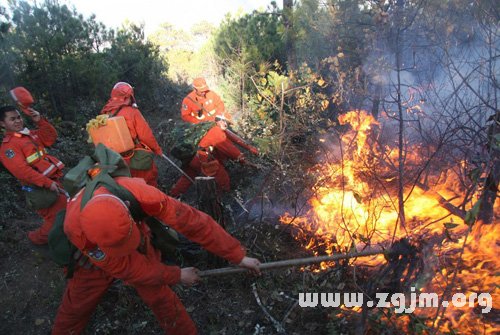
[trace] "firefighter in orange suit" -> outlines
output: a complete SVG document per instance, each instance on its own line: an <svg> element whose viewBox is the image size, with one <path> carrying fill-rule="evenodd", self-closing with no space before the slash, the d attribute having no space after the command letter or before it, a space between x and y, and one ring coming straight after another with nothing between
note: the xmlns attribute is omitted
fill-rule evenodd
<svg viewBox="0 0 500 335"><path fill-rule="evenodd" d="M225 111L224 103L221 99L215 92L210 90L204 78L195 78L192 85L193 89L182 101L181 114L182 120L195 124L201 122L215 121L215 116L223 116L227 119L230 119L230 115Z"/></svg>
<svg viewBox="0 0 500 335"><path fill-rule="evenodd" d="M193 179L197 176L210 176L214 177L218 187L218 190L226 192L230 190L230 180L229 175L224 166L224 162L228 160L234 160L242 164L246 164L245 156L227 137L225 130L227 127L227 121L219 118L215 125L204 135L198 146L200 148L195 156L184 169L187 175ZM168 193L174 197L178 197L186 192L191 185L191 181L187 177L182 175Z"/></svg>
<svg viewBox="0 0 500 335"><path fill-rule="evenodd" d="M142 299L152 310L165 333L171 335L188 335L197 333L196 327L186 311L182 303L169 286L179 283L190 286L198 281L197 269L165 265L161 261L160 253L151 245L149 228L146 224L134 221L126 204L103 187L99 187L85 206L81 210L82 192L76 195L68 204L64 230L70 240L90 261L95 267L86 268L77 266L73 277L69 280L54 323L52 335L71 334L77 335L82 332L101 298L115 279L120 279L125 283L134 287ZM258 259L247 257L239 241L229 235L209 216L166 195L138 178L116 177L117 183L132 193L146 214L156 217L209 251L222 257L234 264L247 268L256 274L260 273Z"/></svg>
<svg viewBox="0 0 500 335"><path fill-rule="evenodd" d="M155 154L161 156L162 150L155 138L151 129L138 108L135 102L134 92L132 86L125 82L117 82L114 86L111 92L111 97L101 111L100 114L108 114L110 117L115 116L123 116L125 119L132 138L135 144L135 150L140 149L151 151ZM144 170L130 169L131 175L135 177L143 178L150 185L157 187L158 170L156 165L153 161L150 167ZM134 152L123 153L124 160L129 164Z"/></svg>
<svg viewBox="0 0 500 335"><path fill-rule="evenodd" d="M59 180L62 175L63 163L55 157L48 154L47 148L55 143L57 137L57 133L54 127L34 109L30 108L27 110L38 129L32 130L24 127L24 123L19 112L14 106L2 106L0 110L0 125L6 130L0 149L0 161L20 182L23 186L23 190L27 192L36 192L35 188L51 190L50 197L53 201L44 208L36 208L36 212L44 219L41 227L28 233L28 238L35 244L47 244L48 234L58 212L66 207L66 198L62 193L62 189Z"/></svg>

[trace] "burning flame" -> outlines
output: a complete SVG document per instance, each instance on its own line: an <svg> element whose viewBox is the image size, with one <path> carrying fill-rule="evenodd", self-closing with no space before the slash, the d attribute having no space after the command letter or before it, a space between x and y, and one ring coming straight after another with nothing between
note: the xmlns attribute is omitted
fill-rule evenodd
<svg viewBox="0 0 500 335"><path fill-rule="evenodd" d="M351 111L339 117L340 125L349 124L352 130L341 138L340 155L336 161L316 166L311 172L318 176L316 184L312 189L313 195L309 200L310 210L302 216L293 216L287 213L280 218L282 222L293 226L297 233L295 238L316 255L363 248L368 245L380 244L388 248L392 241L402 238L426 239L442 236L434 246L432 258L426 266L433 274L421 291L436 292L441 296L446 287L468 294L486 292L492 294L494 310L499 308L498 303L500 294L494 272L500 268L498 257L500 240L498 224L483 225L471 236L469 228L459 216L452 214L443 206L443 202L458 208L462 200L461 191L455 187L457 177L449 171L438 176L432 190L420 184L409 185L404 190L406 223L402 225L398 218L397 165L398 157L397 147L388 145L381 147L374 139L380 123L364 111ZM448 307L443 320L438 326L440 331L448 331L452 328L464 333L474 334L478 332L486 334L498 333L499 327L468 305L462 308ZM405 164L408 168L421 166L425 159L419 146L405 143L406 151ZM440 319L439 310L428 308L414 312L432 319ZM380 265L384 260L382 255L370 259L364 258L356 260L356 264ZM321 263L321 269L327 268L333 264ZM494 212L499 213L498 200ZM464 248L464 239L468 238Z"/></svg>

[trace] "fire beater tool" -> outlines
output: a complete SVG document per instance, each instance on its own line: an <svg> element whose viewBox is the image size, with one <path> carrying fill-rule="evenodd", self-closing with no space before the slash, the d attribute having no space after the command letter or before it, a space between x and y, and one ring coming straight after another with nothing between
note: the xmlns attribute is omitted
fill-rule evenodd
<svg viewBox="0 0 500 335"><path fill-rule="evenodd" d="M192 183L195 184L195 181L187 174L174 162L164 154L162 154L162 157L166 160L180 172ZM237 203L244 211L248 213L248 211L240 201L235 197L233 197L234 199Z"/></svg>
<svg viewBox="0 0 500 335"><path fill-rule="evenodd" d="M186 177L190 182L194 184L195 183L193 179L188 175L176 164L169 158L164 154L162 154L162 157L166 160L174 167Z"/></svg>
<svg viewBox="0 0 500 335"><path fill-rule="evenodd" d="M337 254L314 257L291 259L264 263L260 264L259 269L262 270L267 270L286 267L301 266L320 263L323 262L335 261L343 259L347 259L372 256L377 255L401 254L406 251L398 250L377 248L359 252L337 253ZM200 277L207 277L241 273L247 272L247 269L239 267L226 267L222 268L201 271L197 272Z"/></svg>

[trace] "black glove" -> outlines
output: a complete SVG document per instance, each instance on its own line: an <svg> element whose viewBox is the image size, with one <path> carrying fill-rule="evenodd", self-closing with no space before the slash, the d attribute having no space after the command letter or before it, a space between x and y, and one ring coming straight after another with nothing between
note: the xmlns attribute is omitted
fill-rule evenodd
<svg viewBox="0 0 500 335"><path fill-rule="evenodd" d="M73 258L79 266L85 268L85 269L89 269L93 267L93 265L90 261L88 257L81 252L80 250L75 250L77 251L73 254Z"/></svg>

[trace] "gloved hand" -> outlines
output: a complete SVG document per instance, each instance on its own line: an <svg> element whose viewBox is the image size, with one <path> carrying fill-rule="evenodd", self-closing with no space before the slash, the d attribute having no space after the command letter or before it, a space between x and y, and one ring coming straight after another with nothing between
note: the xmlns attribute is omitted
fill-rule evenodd
<svg viewBox="0 0 500 335"><path fill-rule="evenodd" d="M73 258L79 266L85 268L85 269L89 269L93 267L93 264L90 262L89 257L88 257L81 252L80 250L76 250L74 254L73 253Z"/></svg>

